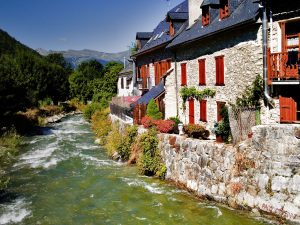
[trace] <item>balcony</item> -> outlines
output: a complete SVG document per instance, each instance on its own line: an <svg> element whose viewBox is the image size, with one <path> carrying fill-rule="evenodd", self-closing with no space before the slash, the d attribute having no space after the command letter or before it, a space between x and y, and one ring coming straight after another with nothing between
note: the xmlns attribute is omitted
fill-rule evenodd
<svg viewBox="0 0 300 225"><path fill-rule="evenodd" d="M276 53L270 53L270 51L268 51L268 83L269 85L274 84L299 84L300 80L300 53L299 51L295 51Z"/></svg>

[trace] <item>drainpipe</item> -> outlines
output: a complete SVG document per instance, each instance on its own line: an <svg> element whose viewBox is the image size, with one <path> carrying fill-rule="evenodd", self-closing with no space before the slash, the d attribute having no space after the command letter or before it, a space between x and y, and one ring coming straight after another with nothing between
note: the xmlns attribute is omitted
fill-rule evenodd
<svg viewBox="0 0 300 225"><path fill-rule="evenodd" d="M174 52L174 62L175 66L174 64L175 74L175 88L176 104L176 116L179 117L179 109L178 94L178 86L177 71L177 59L176 52Z"/></svg>
<svg viewBox="0 0 300 225"><path fill-rule="evenodd" d="M274 102L271 96L269 95L268 90L268 80L267 76L268 72L267 63L267 38L268 38L267 34L268 24L267 13L266 0L262 0L262 6L263 14L262 23L263 41L263 69L264 87L264 95L267 101L273 108L275 107Z"/></svg>

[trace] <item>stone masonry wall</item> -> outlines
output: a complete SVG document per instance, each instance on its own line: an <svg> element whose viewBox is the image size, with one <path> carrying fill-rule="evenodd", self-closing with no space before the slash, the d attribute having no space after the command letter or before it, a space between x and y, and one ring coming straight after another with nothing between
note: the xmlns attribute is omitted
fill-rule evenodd
<svg viewBox="0 0 300 225"><path fill-rule="evenodd" d="M239 206L249 209L255 209L274 214L293 221L300 222L300 140L295 137L296 132L300 137L300 125L283 125L265 126L261 125L253 128L253 137L235 147L231 145L221 144L210 141L191 139L176 135L164 134L159 135L160 143L163 159L167 167L167 171L166 178L185 185L199 195L227 204L234 208Z"/></svg>

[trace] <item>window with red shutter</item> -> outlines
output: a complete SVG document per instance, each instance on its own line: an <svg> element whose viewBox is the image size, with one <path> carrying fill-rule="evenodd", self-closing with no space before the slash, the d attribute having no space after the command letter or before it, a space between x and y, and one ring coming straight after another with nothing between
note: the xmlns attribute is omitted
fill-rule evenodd
<svg viewBox="0 0 300 225"><path fill-rule="evenodd" d="M209 6L204 6L202 9L202 25L205 26L209 24L210 22Z"/></svg>
<svg viewBox="0 0 300 225"><path fill-rule="evenodd" d="M187 74L186 67L186 63L182 63L181 66L181 85L183 86L187 85Z"/></svg>
<svg viewBox="0 0 300 225"><path fill-rule="evenodd" d="M221 114L221 110L224 108L226 103L225 102L221 102L217 101L217 122L221 121L223 118Z"/></svg>
<svg viewBox="0 0 300 225"><path fill-rule="evenodd" d="M216 66L216 85L222 86L223 84L224 86L224 56L217 56L216 58L215 56Z"/></svg>
<svg viewBox="0 0 300 225"><path fill-rule="evenodd" d="M194 108L194 99L190 99L189 102L189 124L193 124L195 123Z"/></svg>
<svg viewBox="0 0 300 225"><path fill-rule="evenodd" d="M200 121L205 122L207 122L207 110L206 106L207 107L206 105L207 101L205 100L201 100L200 103Z"/></svg>
<svg viewBox="0 0 300 225"><path fill-rule="evenodd" d="M201 59L198 61L199 67L199 85L206 85L206 81L205 74L206 73L205 68L205 59Z"/></svg>
<svg viewBox="0 0 300 225"><path fill-rule="evenodd" d="M229 16L229 10L228 1L230 0L220 0L220 19L223 19Z"/></svg>

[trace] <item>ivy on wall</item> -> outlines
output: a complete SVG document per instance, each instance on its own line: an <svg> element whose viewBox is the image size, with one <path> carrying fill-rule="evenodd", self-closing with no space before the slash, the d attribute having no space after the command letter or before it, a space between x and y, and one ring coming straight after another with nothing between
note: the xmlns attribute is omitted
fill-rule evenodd
<svg viewBox="0 0 300 225"><path fill-rule="evenodd" d="M185 104L189 98L193 98L199 101L206 98L211 97L211 98L215 96L216 92L215 90L209 88L205 88L205 89L200 91L198 90L194 87L183 87L180 91L180 95L183 101L183 105L182 106L185 111L186 107Z"/></svg>

